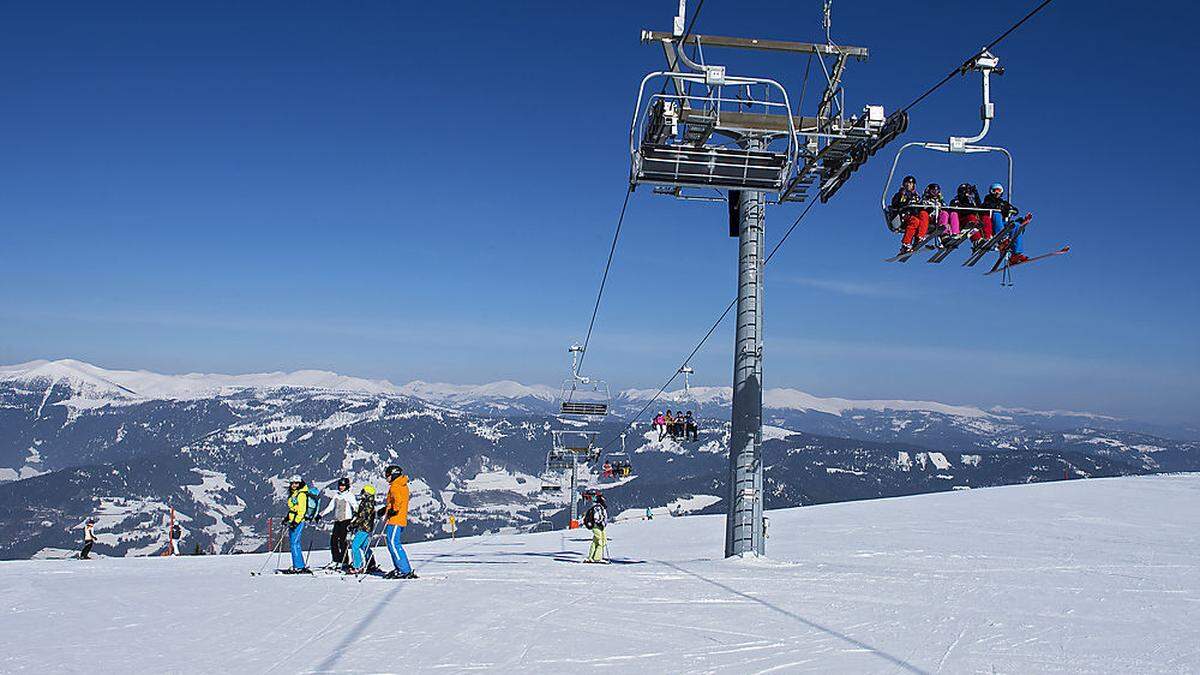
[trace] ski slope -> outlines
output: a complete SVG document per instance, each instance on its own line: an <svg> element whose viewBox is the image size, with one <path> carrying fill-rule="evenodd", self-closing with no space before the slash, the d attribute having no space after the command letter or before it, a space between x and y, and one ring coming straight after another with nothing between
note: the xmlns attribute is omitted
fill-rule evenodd
<svg viewBox="0 0 1200 675"><path fill-rule="evenodd" d="M622 672L1192 672L1200 669L1200 474L1060 482L771 511L767 561L722 560L723 518L704 516L621 522L610 526L612 566L576 564L588 544L581 532L484 536L411 545L410 554L423 579L414 582L248 574L265 562L263 555L0 562L1 672L459 672L481 670L551 673L598 669Z"/></svg>

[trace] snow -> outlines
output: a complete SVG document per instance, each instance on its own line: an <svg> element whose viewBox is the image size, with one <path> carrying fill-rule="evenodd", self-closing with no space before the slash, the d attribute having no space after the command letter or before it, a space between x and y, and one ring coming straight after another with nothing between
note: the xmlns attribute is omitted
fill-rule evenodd
<svg viewBox="0 0 1200 675"><path fill-rule="evenodd" d="M828 398L818 397L792 388L775 388L763 390L763 404L765 408L820 412L838 416L853 410L934 412L949 415L972 418L989 418L995 415L975 407L951 405L928 401L890 400L856 400L841 398ZM691 387L690 398L699 404L715 404L728 405L732 400L732 389L728 387ZM631 400L644 400L652 397L659 392L655 389L627 389L620 394ZM683 390L665 393L662 398L666 400L683 400Z"/></svg>
<svg viewBox="0 0 1200 675"><path fill-rule="evenodd" d="M585 533L505 534L418 543L407 548L423 579L413 582L248 575L269 560L263 555L126 559L13 561L0 563L0 634L5 635L4 671L61 672L389 672L490 670L535 673L606 669L622 672L1186 672L1200 669L1200 624L1194 620L1200 597L1200 532L1193 525L1200 475L1067 481L808 507L770 512L769 560L722 560L724 516L639 519L610 525L611 553L620 564L593 566L574 564L588 545ZM313 562L323 564L329 554L313 552Z"/></svg>
<svg viewBox="0 0 1200 675"><path fill-rule="evenodd" d="M947 469L951 467L951 463L942 452L927 452L928 459L934 464L934 466L939 469Z"/></svg>
<svg viewBox="0 0 1200 675"><path fill-rule="evenodd" d="M193 373L178 375L165 375L142 370L137 371L106 369L72 359L53 361L36 361L9 366L0 366L0 380L69 382L88 399L98 395L127 399L164 399L183 400L205 397L219 393L251 388L266 389L285 387L298 387L369 393L397 393L398 388L384 380L367 380L319 370L302 370L289 373L279 372L234 375Z"/></svg>

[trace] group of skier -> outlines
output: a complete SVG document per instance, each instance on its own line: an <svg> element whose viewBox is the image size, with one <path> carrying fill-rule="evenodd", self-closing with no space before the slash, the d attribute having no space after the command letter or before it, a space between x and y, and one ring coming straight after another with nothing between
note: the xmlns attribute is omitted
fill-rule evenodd
<svg viewBox="0 0 1200 675"><path fill-rule="evenodd" d="M912 253L928 239L931 227L936 228L933 234L942 246L956 246L965 236L970 238L976 251L984 247L993 245L1008 256L1008 265L1015 265L1028 261L1021 248L1021 233L1032 217L1032 213L1017 219L1019 210L1004 198L1004 186L998 182L991 185L987 194L981 201L977 187L969 182L958 185L955 197L946 205L939 184L929 183L922 193L918 193L916 177L909 175L904 178L901 187L892 198L888 215L892 229L903 233L900 251L901 256ZM1006 235L999 241L993 241L999 233Z"/></svg>
<svg viewBox="0 0 1200 675"><path fill-rule="evenodd" d="M417 579L402 544L402 535L407 523L409 496L408 478L399 466L389 465L384 472L388 485L384 506L376 506L376 488L370 484L363 486L356 498L351 491L351 481L344 477L337 481L336 488L323 511L319 507L322 492L297 475L290 479L286 521L292 566L279 572L287 574L310 574L303 545L303 535L307 526L319 524L325 516L332 516L333 526L330 539L331 567L347 573L379 573L370 545L377 528L377 519L384 519L383 535L393 563L393 571L380 575L386 578Z"/></svg>
<svg viewBox="0 0 1200 675"><path fill-rule="evenodd" d="M681 410L676 416L670 409L664 413L660 411L653 419L653 428L659 432L659 442L669 435L673 440L698 441L698 425L692 411L687 411L685 415Z"/></svg>

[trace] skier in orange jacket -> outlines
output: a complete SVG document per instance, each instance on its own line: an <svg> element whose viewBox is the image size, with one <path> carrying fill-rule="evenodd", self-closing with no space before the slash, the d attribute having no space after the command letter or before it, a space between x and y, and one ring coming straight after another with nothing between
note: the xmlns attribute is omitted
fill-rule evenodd
<svg viewBox="0 0 1200 675"><path fill-rule="evenodd" d="M407 523L407 516L409 501L408 477L404 475L402 467L390 464L385 470L385 477L390 482L386 500L386 505L379 515L386 516L385 540L395 568L384 576L388 578L413 579L418 578L410 564L401 542L403 530Z"/></svg>

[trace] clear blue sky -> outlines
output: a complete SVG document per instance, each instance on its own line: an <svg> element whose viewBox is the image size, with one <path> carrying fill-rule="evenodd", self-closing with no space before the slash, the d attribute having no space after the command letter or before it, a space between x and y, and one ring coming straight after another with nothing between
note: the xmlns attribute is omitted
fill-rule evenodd
<svg viewBox="0 0 1200 675"><path fill-rule="evenodd" d="M566 370L565 345L583 336L628 171L627 132L638 80L663 62L659 48L638 44L640 28L669 29L674 0L619 3L28 3L7 5L0 27L0 326L0 363L71 356L109 367L236 372L312 367L397 380L556 382ZM1190 128L1197 102L1191 45L1199 12L1189 3L1160 3L1153 12L1060 0L997 50L1009 72L995 83L998 117L988 141L1008 146L1017 158L1016 203L1038 214L1026 237L1030 253L1072 244L1072 255L1020 271L1013 290L956 265L885 265L898 243L882 226L877 204L890 156L878 155L828 206L818 206L768 270L766 383L820 394L1083 409L1168 421L1200 419L1200 314L1194 272L1200 239L1195 219L1197 135ZM640 189L633 199L587 365L617 388L657 386L734 293L735 249L719 206L678 203ZM899 107L1021 15L1032 3L892 2L834 3L834 39L872 48L871 60L848 69L848 103ZM818 2L708 1L696 32L807 40L818 39ZM915 109L908 140L972 131L978 126L978 80L962 78ZM711 52L735 73L775 76L798 88L802 58ZM982 159L916 165L920 180L990 182L999 166ZM728 384L732 336L726 328L694 362L700 384ZM769 245L800 211L791 205L768 212Z"/></svg>

